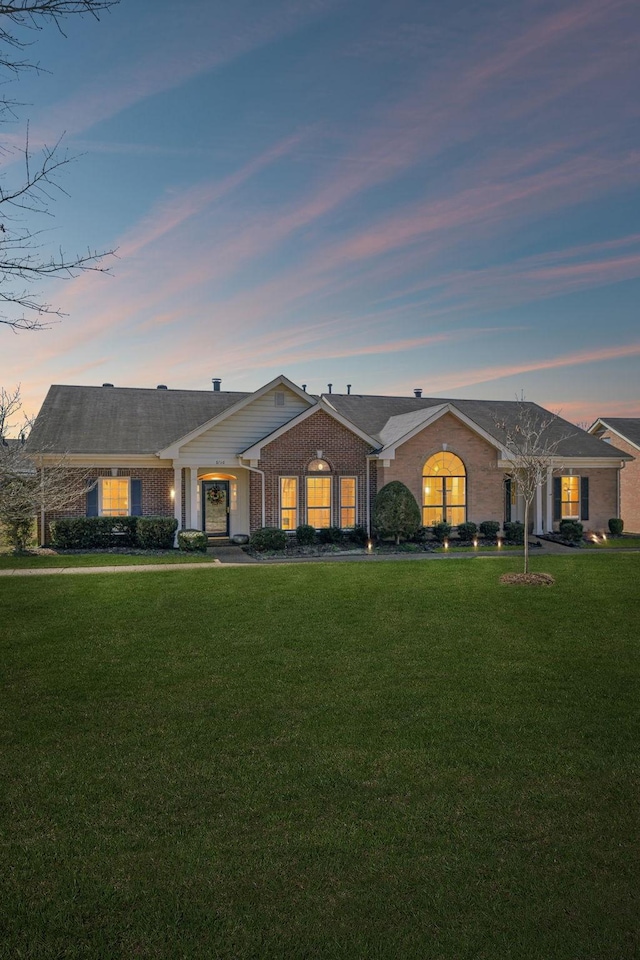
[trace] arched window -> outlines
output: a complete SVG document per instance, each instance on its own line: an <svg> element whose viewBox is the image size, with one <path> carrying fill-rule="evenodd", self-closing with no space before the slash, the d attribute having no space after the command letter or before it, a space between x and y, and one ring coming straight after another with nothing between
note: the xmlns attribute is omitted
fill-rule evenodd
<svg viewBox="0 0 640 960"><path fill-rule="evenodd" d="M313 459L309 464L307 468L307 472L321 472L328 473L331 471L331 467L327 461L323 459Z"/></svg>
<svg viewBox="0 0 640 960"><path fill-rule="evenodd" d="M455 526L466 521L466 471L462 460L456 455L446 451L442 451L427 459L423 469L423 526L431 526L443 520Z"/></svg>

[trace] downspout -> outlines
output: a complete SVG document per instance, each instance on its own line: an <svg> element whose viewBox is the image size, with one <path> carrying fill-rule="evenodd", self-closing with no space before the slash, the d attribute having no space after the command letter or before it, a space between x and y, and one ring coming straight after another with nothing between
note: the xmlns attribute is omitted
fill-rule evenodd
<svg viewBox="0 0 640 960"><path fill-rule="evenodd" d="M370 479L370 457L367 455L366 462L366 527L368 540L371 538L371 512Z"/></svg>
<svg viewBox="0 0 640 960"><path fill-rule="evenodd" d="M41 502L40 519L41 531L40 536L41 546L45 547L45 524L46 520L44 490L44 467L42 457L40 462L41 476L40 486L41 490Z"/></svg>
<svg viewBox="0 0 640 960"><path fill-rule="evenodd" d="M261 478L261 526L265 528L266 524L265 497L265 472L261 469L245 465L244 468L250 471L260 474Z"/></svg>
<svg viewBox="0 0 640 960"><path fill-rule="evenodd" d="M621 472L626 466L626 462L621 460L620 464L620 468L617 473L617 517L621 519Z"/></svg>

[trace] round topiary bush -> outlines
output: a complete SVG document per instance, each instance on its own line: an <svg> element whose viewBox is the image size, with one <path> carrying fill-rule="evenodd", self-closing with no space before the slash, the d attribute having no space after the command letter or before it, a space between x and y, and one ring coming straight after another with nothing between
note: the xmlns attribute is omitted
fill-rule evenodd
<svg viewBox="0 0 640 960"><path fill-rule="evenodd" d="M465 541L472 541L476 535L477 531L477 526L474 522L468 521L457 525L457 531L459 539Z"/></svg>
<svg viewBox="0 0 640 960"><path fill-rule="evenodd" d="M608 521L608 525L610 533L615 536L619 536L623 533L624 525L624 521L620 518L610 518Z"/></svg>
<svg viewBox="0 0 640 960"><path fill-rule="evenodd" d="M313 545L316 541L316 532L313 526L308 524L301 524L296 529L296 538L299 546L308 546Z"/></svg>
<svg viewBox="0 0 640 960"><path fill-rule="evenodd" d="M383 538L393 538L397 544L414 536L421 524L420 510L415 498L407 486L399 481L392 481L383 487L376 495L373 506L373 525L377 535Z"/></svg>
<svg viewBox="0 0 640 960"><path fill-rule="evenodd" d="M512 522L506 522L504 525L505 536L507 540L514 544L524 544L524 524L519 521L514 521Z"/></svg>
<svg viewBox="0 0 640 960"><path fill-rule="evenodd" d="M278 551L284 550L286 545L286 533L282 530L278 528L268 527L262 527L253 532L249 542L251 548L257 552Z"/></svg>
<svg viewBox="0 0 640 960"><path fill-rule="evenodd" d="M343 539L343 533L340 527L334 526L318 530L318 539L321 544L340 544Z"/></svg>
<svg viewBox="0 0 640 960"><path fill-rule="evenodd" d="M480 522L479 529L482 536L488 539L496 539L500 528L500 524L499 521L491 520Z"/></svg>
<svg viewBox="0 0 640 960"><path fill-rule="evenodd" d="M208 542L206 534L202 531L194 529L187 529L178 532L178 547L180 551L187 552L200 552L205 553L208 546Z"/></svg>
<svg viewBox="0 0 640 960"><path fill-rule="evenodd" d="M438 542L442 543L450 537L452 526L451 524L445 521L441 521L433 525L433 536Z"/></svg>
<svg viewBox="0 0 640 960"><path fill-rule="evenodd" d="M569 542L576 543L582 540L583 534L583 525L577 521L573 520L561 520L559 527L559 532L561 537Z"/></svg>

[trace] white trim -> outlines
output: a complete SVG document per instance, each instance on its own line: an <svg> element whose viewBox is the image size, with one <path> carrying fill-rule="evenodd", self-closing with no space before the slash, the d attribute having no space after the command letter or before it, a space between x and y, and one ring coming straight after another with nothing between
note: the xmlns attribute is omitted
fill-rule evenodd
<svg viewBox="0 0 640 960"><path fill-rule="evenodd" d="M217 425L264 395L276 386L281 385L285 386L306 402L310 404L315 404L315 399L283 375L279 376L248 396L231 405L219 414L197 427L187 434L179 438L166 448L159 451L156 456L175 459L179 457L179 451L182 446L201 435L209 429Z"/></svg>
<svg viewBox="0 0 640 960"><path fill-rule="evenodd" d="M179 531L183 529L182 524L182 467L174 467L174 516L178 523L176 531L175 544L177 546L177 536Z"/></svg>
<svg viewBox="0 0 640 960"><path fill-rule="evenodd" d="M98 477L98 516L107 516L115 518L119 516L131 516L131 477L119 477L114 475L107 477ZM127 481L127 514L105 514L103 507L103 487L105 481L111 482L115 480L119 482Z"/></svg>
<svg viewBox="0 0 640 960"><path fill-rule="evenodd" d="M561 469L577 468L582 469L617 469L622 467L623 463L619 457L613 458L600 458L596 459L592 458L568 457L557 456L552 459L552 469L556 470ZM514 460L507 457L503 457L497 461L498 468L508 470L513 469L514 464Z"/></svg>
<svg viewBox="0 0 640 960"><path fill-rule="evenodd" d="M54 464L72 467L76 466L91 467L146 467L154 469L165 469L173 467L172 461L159 461L156 454L147 455L87 454L50 454L39 455L39 459L46 465Z"/></svg>
<svg viewBox="0 0 640 960"><path fill-rule="evenodd" d="M451 414L488 442L492 446L504 453L504 449L501 443L494 437L489 434L449 402L434 408L429 408L423 420L400 438L378 450L378 458L387 461L395 458L397 448L411 439L427 427L434 423L447 413Z"/></svg>
<svg viewBox="0 0 640 960"><path fill-rule="evenodd" d="M595 436L595 431L600 425L605 429L615 434L621 439L636 449L640 450L640 445L631 440L617 429L612 426L605 420L601 418L598 418L591 427L589 427L587 432ZM626 418L629 419L638 419L636 418Z"/></svg>
<svg viewBox="0 0 640 960"><path fill-rule="evenodd" d="M340 527L345 530L352 529L358 525L358 506L359 502L358 491L358 484L359 476L351 474L346 474L337 476L338 482L338 519ZM353 527L344 527L342 524L342 512L343 508L342 497L342 480L353 480L354 484L354 503L353 507L347 506L343 509L354 509L354 522Z"/></svg>
<svg viewBox="0 0 640 960"><path fill-rule="evenodd" d="M256 460L260 459L262 447L276 440L281 436L317 412L322 410L354 434L374 448L380 446L378 442L355 426L352 422L340 414L322 399L308 409L299 414L280 427L240 453L242 459Z"/></svg>
<svg viewBox="0 0 640 960"><path fill-rule="evenodd" d="M278 528L289 532L295 532L300 514L300 480L299 476L291 474L278 475ZM294 480L296 485L295 510L295 514L296 524L291 528L282 526L282 510L292 508L282 508L282 480Z"/></svg>

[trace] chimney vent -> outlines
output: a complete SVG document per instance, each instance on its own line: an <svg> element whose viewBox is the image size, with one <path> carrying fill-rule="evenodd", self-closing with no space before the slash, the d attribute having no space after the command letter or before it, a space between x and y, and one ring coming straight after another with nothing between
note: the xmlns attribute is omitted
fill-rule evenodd
<svg viewBox="0 0 640 960"><path fill-rule="evenodd" d="M422 397L422 388L415 388L414 391L414 395L417 399Z"/></svg>
<svg viewBox="0 0 640 960"><path fill-rule="evenodd" d="M114 384L112 383L103 383L102 386L106 388L110 388L114 387Z"/></svg>
<svg viewBox="0 0 640 960"><path fill-rule="evenodd" d="M329 383L328 386L328 393L331 394L332 392L332 383Z"/></svg>
<svg viewBox="0 0 640 960"><path fill-rule="evenodd" d="M162 384L158 384L157 387L158 390L166 390L168 389L167 385Z"/></svg>
<svg viewBox="0 0 640 960"><path fill-rule="evenodd" d="M221 379L219 378L212 378L213 389L215 392L219 392L220 390Z"/></svg>
<svg viewBox="0 0 640 960"><path fill-rule="evenodd" d="M306 394L307 388L307 384L302 384L302 389Z"/></svg>
<svg viewBox="0 0 640 960"><path fill-rule="evenodd" d="M350 395L351 391L351 384L347 384L347 394Z"/></svg>

